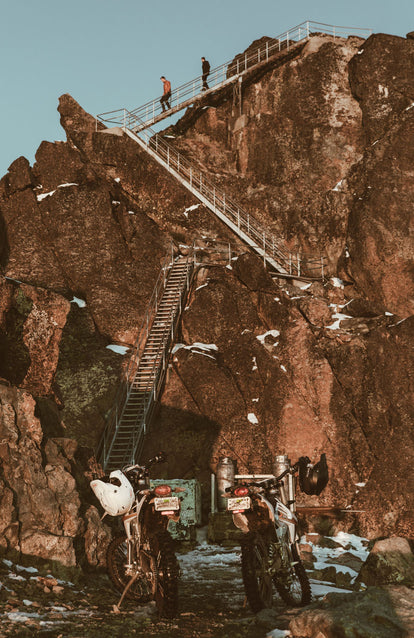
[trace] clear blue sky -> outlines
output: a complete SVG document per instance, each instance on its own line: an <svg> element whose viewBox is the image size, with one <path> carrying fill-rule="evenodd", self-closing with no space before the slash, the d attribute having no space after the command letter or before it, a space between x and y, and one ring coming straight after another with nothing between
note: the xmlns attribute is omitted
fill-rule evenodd
<svg viewBox="0 0 414 638"><path fill-rule="evenodd" d="M1 67L0 113L1 117L0 178L17 156L24 155L33 165L35 152L43 139L51 141L66 139L57 114L58 96L69 92L89 113L96 114L118 108L134 108L161 94L160 75L166 75L175 87L200 74L200 57L204 54L214 67L225 62L263 35L275 36L307 19L331 24L372 28L374 32L384 32L403 36L414 28L414 0L298 0L291 2L276 0L146 0L0 0L2 31L0 39Z"/></svg>

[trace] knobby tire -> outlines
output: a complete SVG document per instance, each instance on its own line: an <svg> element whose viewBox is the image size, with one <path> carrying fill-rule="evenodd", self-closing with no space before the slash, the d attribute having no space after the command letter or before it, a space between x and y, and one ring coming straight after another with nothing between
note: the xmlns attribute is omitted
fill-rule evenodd
<svg viewBox="0 0 414 638"><path fill-rule="evenodd" d="M158 582L155 597L156 606L160 615L168 618L172 618L176 616L178 612L178 589L179 567L174 551L172 539L168 531L160 531L152 537L150 542L152 551L156 557L156 561L158 572Z"/></svg>
<svg viewBox="0 0 414 638"><path fill-rule="evenodd" d="M258 533L248 533L244 539L241 548L242 575L246 596L251 609L255 614L265 608L272 607L272 585L273 583L282 600L290 606L296 607L308 604L311 600L311 590L308 577L294 545L290 549L295 566L291 567L294 571L292 581L288 586L286 579L286 573L282 571L271 577L267 570L267 558L269 554L270 540Z"/></svg>
<svg viewBox="0 0 414 638"><path fill-rule="evenodd" d="M282 600L290 606L297 607L309 604L311 601L311 589L308 577L299 556L295 545L291 545L291 552L293 560L296 564L293 567L294 572L293 583L292 581L289 587L282 579L278 579L277 573L274 578L274 582L276 589Z"/></svg>
<svg viewBox="0 0 414 638"><path fill-rule="evenodd" d="M270 576L266 575L265 569L266 565L265 563L269 548L269 541L264 538L261 534L255 533L248 533L243 540L241 547L241 552L242 575L246 596L250 607L253 612L257 613L263 609L272 606L272 580Z"/></svg>
<svg viewBox="0 0 414 638"><path fill-rule="evenodd" d="M127 554L126 537L124 533L113 538L108 547L107 554L107 567L110 578L118 591L123 592L127 584L130 582L131 576L126 575L125 570L125 565L127 558ZM148 591L147 583L141 579L137 579L132 584L126 594L126 598L135 600L144 603L148 602L152 599L152 595Z"/></svg>

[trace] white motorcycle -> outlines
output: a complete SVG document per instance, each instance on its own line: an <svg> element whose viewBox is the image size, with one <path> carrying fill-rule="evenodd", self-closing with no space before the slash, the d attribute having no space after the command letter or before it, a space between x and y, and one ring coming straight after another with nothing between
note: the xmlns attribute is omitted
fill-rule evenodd
<svg viewBox="0 0 414 638"><path fill-rule="evenodd" d="M167 529L169 520L179 521L181 502L179 497L172 493L186 491L181 488L172 488L167 484L159 485L153 489L150 488L149 467L166 459L162 453L148 461L147 466L133 465L111 472L107 480L92 480L90 485L106 513L112 516L122 516L125 533L115 536L107 549L107 566L109 574L115 586L122 594L118 604L118 608L125 597L144 603L155 600L160 615L172 618L176 615L178 606L178 588L179 566L174 552L172 539Z"/></svg>
<svg viewBox="0 0 414 638"><path fill-rule="evenodd" d="M241 555L242 575L246 596L252 610L255 614L264 608L272 607L273 602L273 587L288 605L299 606L308 604L311 600L311 592L309 580L300 558L298 546L299 536L297 528L298 522L296 514L295 475L298 470L301 489L308 494L319 494L328 482L328 473L324 454L314 467L307 457L303 457L292 467L286 456L281 458L285 459L286 468L279 476L267 475L235 475L235 486L226 488L227 510L232 513L234 524L245 534L241 546Z"/></svg>

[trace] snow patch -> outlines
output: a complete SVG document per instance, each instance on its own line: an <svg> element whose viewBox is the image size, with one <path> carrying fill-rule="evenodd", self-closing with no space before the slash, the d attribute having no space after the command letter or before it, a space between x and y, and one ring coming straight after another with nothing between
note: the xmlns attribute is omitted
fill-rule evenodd
<svg viewBox="0 0 414 638"><path fill-rule="evenodd" d="M41 201L46 198L46 197L51 196L56 192L56 189L47 193L37 195L37 201ZM57 188L63 188L71 186L77 186L80 184L76 183L65 183L57 186Z"/></svg>
<svg viewBox="0 0 414 638"><path fill-rule="evenodd" d="M197 209L198 209L201 204L196 204L186 208L183 212L184 215L187 219L188 217L188 213Z"/></svg>
<svg viewBox="0 0 414 638"><path fill-rule="evenodd" d="M56 191L54 190L47 193L38 195L37 196L37 201L41 201L47 197L53 195Z"/></svg>
<svg viewBox="0 0 414 638"><path fill-rule="evenodd" d="M405 111L407 111L413 108L414 108L414 101L412 104L405 109Z"/></svg>
<svg viewBox="0 0 414 638"><path fill-rule="evenodd" d="M86 301L80 298L78 298L74 296L70 303L74 303L78 305L78 306L82 308L86 306Z"/></svg>
<svg viewBox="0 0 414 638"><path fill-rule="evenodd" d="M344 286L343 282L340 278L334 277L332 277L330 281L331 281L333 286L336 287L340 288L344 288Z"/></svg>
<svg viewBox="0 0 414 638"><path fill-rule="evenodd" d="M256 416L253 412L252 412L247 415L247 417L248 421L253 424L258 424L258 420Z"/></svg>
<svg viewBox="0 0 414 638"><path fill-rule="evenodd" d="M118 183L122 180L118 177L113 179L115 180L114 181Z"/></svg>
<svg viewBox="0 0 414 638"><path fill-rule="evenodd" d="M258 370L257 362L256 357L253 356L252 361L253 364L252 371Z"/></svg>
<svg viewBox="0 0 414 638"><path fill-rule="evenodd" d="M393 313L386 311L385 314L387 316L394 316Z"/></svg>
<svg viewBox="0 0 414 638"><path fill-rule="evenodd" d="M280 335L280 331L279 331L275 329L274 330L270 330L263 334L256 337L263 346L265 344L265 340L268 335L272 336L272 337L276 338Z"/></svg>
<svg viewBox="0 0 414 638"><path fill-rule="evenodd" d="M389 92L388 87L384 86L380 84L378 86L379 93L385 98L388 98Z"/></svg>
<svg viewBox="0 0 414 638"><path fill-rule="evenodd" d="M284 372L288 372L287 371L286 367L282 364L281 363L280 367Z"/></svg>
<svg viewBox="0 0 414 638"><path fill-rule="evenodd" d="M112 202L113 205L119 205L120 203L120 201L114 200Z"/></svg>
<svg viewBox="0 0 414 638"><path fill-rule="evenodd" d="M327 328L325 329L335 330L340 329L340 322L345 319L352 318L351 316L340 313L333 313L332 318L336 319L336 321L330 325L325 327Z"/></svg>
<svg viewBox="0 0 414 638"><path fill-rule="evenodd" d="M196 342L190 345L176 344L172 351L172 355L180 349L188 349L193 353L202 355L216 360L215 354L208 354L210 353L214 353L218 351L218 347L214 344L205 344L200 342Z"/></svg>
<svg viewBox="0 0 414 638"><path fill-rule="evenodd" d="M343 189L341 187L343 183L343 180L340 180L335 186L332 190L332 191L336 191L339 192Z"/></svg>
<svg viewBox="0 0 414 638"><path fill-rule="evenodd" d="M121 355L125 355L129 350L129 347L115 344L109 344L111 345L107 345L106 348L116 353Z"/></svg>
<svg viewBox="0 0 414 638"><path fill-rule="evenodd" d="M128 214L133 215L137 214L133 211L128 211Z"/></svg>

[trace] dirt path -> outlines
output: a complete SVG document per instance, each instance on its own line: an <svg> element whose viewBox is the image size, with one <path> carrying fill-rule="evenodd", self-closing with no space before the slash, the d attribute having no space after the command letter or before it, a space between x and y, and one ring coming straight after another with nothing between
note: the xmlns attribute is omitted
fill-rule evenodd
<svg viewBox="0 0 414 638"><path fill-rule="evenodd" d="M118 600L119 596L105 575L81 580L76 583L59 580L50 575L2 561L0 568L0 578L2 585L0 591L0 636L64 638L110 638L136 636L156 638L168 638L175 636L182 638L264 638L272 627L276 626L275 619L287 626L289 615L279 618L285 609L282 604L270 612L266 612L263 619L254 616L245 605L238 550L205 545L201 545L194 550L178 555L182 573L180 583L180 614L172 621L158 620L154 604L139 607L128 600L121 608L121 613L114 613L113 606Z"/></svg>

